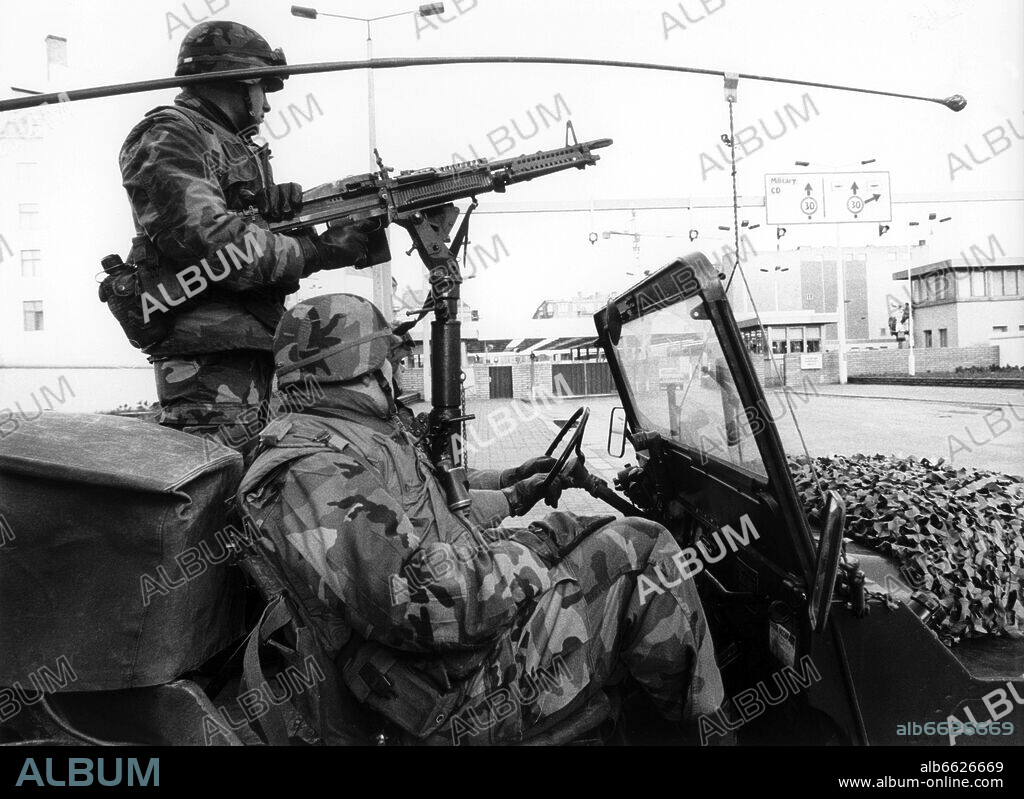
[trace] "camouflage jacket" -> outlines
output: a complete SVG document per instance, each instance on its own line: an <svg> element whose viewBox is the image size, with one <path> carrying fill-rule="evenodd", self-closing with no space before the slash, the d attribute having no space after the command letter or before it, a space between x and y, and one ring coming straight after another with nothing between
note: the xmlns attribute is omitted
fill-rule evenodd
<svg viewBox="0 0 1024 799"><path fill-rule="evenodd" d="M349 627L366 639L401 651L455 655L449 663L464 662L457 653L477 650L482 656L520 613L528 610L532 599L551 587L548 567L541 555L515 540L496 540L478 526L504 502L503 516L509 509L500 492L474 492L474 512L469 524L452 515L429 463L406 433L391 422L353 412L341 419L293 413L268 425L261 438L269 447L250 468L239 490L239 500L291 574L300 576L293 588L317 617L328 650L337 650L346 642Z"/></svg>
<svg viewBox="0 0 1024 799"><path fill-rule="evenodd" d="M274 329L283 311L283 296L297 290L309 248L294 237L272 234L263 226L233 213L250 207L258 190L273 184L267 149L230 130L230 123L220 111L186 90L176 97L174 107L156 107L131 131L121 149L119 162L137 233L129 259L138 264L149 258L156 279L142 284L159 307L166 307L174 320L170 336L146 351L152 355L181 355L239 349L271 350Z"/></svg>

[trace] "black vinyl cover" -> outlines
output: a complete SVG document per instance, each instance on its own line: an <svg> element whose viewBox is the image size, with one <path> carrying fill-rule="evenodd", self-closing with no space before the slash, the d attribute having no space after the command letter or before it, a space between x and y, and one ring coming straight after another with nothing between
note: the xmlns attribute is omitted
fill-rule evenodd
<svg viewBox="0 0 1024 799"><path fill-rule="evenodd" d="M75 676L62 690L105 690L164 684L199 664L241 635L243 623L239 579L226 562L223 530L227 524L225 500L234 493L242 473L241 456L233 450L152 423L109 415L45 413L38 420L24 423L0 441L0 524L6 525L0 548L0 686L19 682L27 691L35 686L31 675L44 667L54 672L63 656Z"/></svg>

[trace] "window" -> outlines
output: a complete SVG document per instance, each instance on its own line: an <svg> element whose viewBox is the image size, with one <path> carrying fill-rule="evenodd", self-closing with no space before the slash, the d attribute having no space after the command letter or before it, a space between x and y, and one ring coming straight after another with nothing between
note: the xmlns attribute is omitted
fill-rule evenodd
<svg viewBox="0 0 1024 799"><path fill-rule="evenodd" d="M993 326L992 329L994 333L1004 333L1008 332L1008 326L1002 325L1004 326Z"/></svg>
<svg viewBox="0 0 1024 799"><path fill-rule="evenodd" d="M787 351L787 344L785 340L773 339L772 342L772 354L785 354ZM777 331L780 333L783 331Z"/></svg>
<svg viewBox="0 0 1024 799"><path fill-rule="evenodd" d="M1004 296L1003 270L991 270L987 272L988 295L994 297L999 297Z"/></svg>
<svg viewBox="0 0 1024 799"><path fill-rule="evenodd" d="M953 299L955 294L955 276L949 272L944 270L934 275L934 294L933 299L942 300Z"/></svg>
<svg viewBox="0 0 1024 799"><path fill-rule="evenodd" d="M933 344L932 330L924 330L924 346L927 348L932 348Z"/></svg>
<svg viewBox="0 0 1024 799"><path fill-rule="evenodd" d="M804 335L802 327L791 327L787 329L787 336L789 344L789 351L793 353L802 353L804 350Z"/></svg>
<svg viewBox="0 0 1024 799"><path fill-rule="evenodd" d="M979 269L970 271L970 291L972 297L980 297L985 296L985 273Z"/></svg>
<svg viewBox="0 0 1024 799"><path fill-rule="evenodd" d="M21 230L26 231L30 231L39 229L39 205L32 203L26 203L24 204L19 204L19 225Z"/></svg>
<svg viewBox="0 0 1024 799"><path fill-rule="evenodd" d="M752 353L763 354L765 350L764 345L764 341L761 329L746 330L742 334L747 350Z"/></svg>
<svg viewBox="0 0 1024 799"><path fill-rule="evenodd" d="M939 344L940 348L948 347L948 340L947 329L939 329Z"/></svg>
<svg viewBox="0 0 1024 799"><path fill-rule="evenodd" d="M43 305L42 301L23 301L24 327L24 331L39 331L43 330Z"/></svg>
<svg viewBox="0 0 1024 799"><path fill-rule="evenodd" d="M18 162L16 169L17 188L20 196L28 198L29 196L36 195L38 183L38 164L34 162Z"/></svg>
<svg viewBox="0 0 1024 799"><path fill-rule="evenodd" d="M821 352L821 325L813 325L805 327L806 348L806 352L811 353Z"/></svg>
<svg viewBox="0 0 1024 799"><path fill-rule="evenodd" d="M1005 296L1014 296L1020 294L1020 287L1018 281L1018 270L1014 269L1003 270L1004 292Z"/></svg>
<svg viewBox="0 0 1024 799"><path fill-rule="evenodd" d="M41 250L21 250L21 277L38 277L38 266L41 262Z"/></svg>

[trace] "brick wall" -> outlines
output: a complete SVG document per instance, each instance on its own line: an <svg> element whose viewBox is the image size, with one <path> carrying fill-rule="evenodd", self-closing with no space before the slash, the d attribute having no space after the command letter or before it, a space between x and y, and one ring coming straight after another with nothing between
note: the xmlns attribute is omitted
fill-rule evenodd
<svg viewBox="0 0 1024 799"><path fill-rule="evenodd" d="M532 361L527 363L514 364L512 368L513 388L513 398L529 401L535 398L539 390L550 394L552 383L552 361Z"/></svg>
<svg viewBox="0 0 1024 799"><path fill-rule="evenodd" d="M822 369L801 369L801 353L792 353L785 355L785 366L778 355L775 361L779 373L784 377L786 386L799 390L804 385L838 384L838 352L824 352ZM764 387L777 388L781 385L775 370L770 362L755 354L752 358L754 369Z"/></svg>
<svg viewBox="0 0 1024 799"><path fill-rule="evenodd" d="M466 388L466 395L467 399L485 399L490 397L490 380L489 369L487 365L480 365L478 364L467 368L473 370L474 385Z"/></svg>
<svg viewBox="0 0 1024 799"><path fill-rule="evenodd" d="M489 398L489 374L487 365L472 365L475 384L466 387L466 397L470 399ZM405 370L403 377L403 387L406 392L420 392L423 397L423 367L418 367Z"/></svg>
<svg viewBox="0 0 1024 799"><path fill-rule="evenodd" d="M403 390L407 393L418 392L423 396L423 374L424 370L421 366L416 368L408 368L404 370L402 381Z"/></svg>
<svg viewBox="0 0 1024 799"><path fill-rule="evenodd" d="M957 366L965 367L974 366L985 367L999 363L999 348L995 346L976 346L957 348L915 348L915 371L919 374L930 372L954 372ZM848 353L848 375L853 376L907 375L909 349L899 350L877 350Z"/></svg>

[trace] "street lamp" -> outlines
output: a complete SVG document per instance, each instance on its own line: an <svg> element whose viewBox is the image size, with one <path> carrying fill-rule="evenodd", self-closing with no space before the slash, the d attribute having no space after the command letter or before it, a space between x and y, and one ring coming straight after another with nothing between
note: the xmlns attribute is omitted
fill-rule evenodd
<svg viewBox="0 0 1024 799"><path fill-rule="evenodd" d="M774 294L774 302L776 313L780 310L779 306L778 289L778 278L780 274L789 271L789 267L783 267L780 265L776 265L773 270L763 267L758 270L765 273L771 273L773 278Z"/></svg>
<svg viewBox="0 0 1024 799"><path fill-rule="evenodd" d="M856 166L862 166L875 163L876 159L872 158L868 159L841 165L827 165L819 163L812 164L811 162L803 161L796 161L794 162L796 166L807 167L811 166L824 167L835 170L848 168Z"/></svg>
<svg viewBox="0 0 1024 799"><path fill-rule="evenodd" d="M366 26L366 61L373 60L373 46L371 23L382 20L414 14L424 17L439 15L444 13L444 3L432 3L419 6L418 11L407 11L367 18L323 12L311 7L291 6L291 14L299 18L315 20L320 16L363 22ZM393 311L391 263L388 261L373 268L373 300L390 324L393 319ZM374 75L371 67L367 73L369 163L371 173L378 170L375 154L376 146L376 121Z"/></svg>
<svg viewBox="0 0 1024 799"><path fill-rule="evenodd" d="M912 268L908 265L907 274L907 300L908 318L907 322L908 356L908 375L912 376L916 374L913 315L912 278ZM926 263L931 261L931 244L934 234L934 222L944 223L951 220L949 216L939 219L936 212L928 213L929 231L926 247L926 254L925 259ZM917 221L910 221L907 226L916 227L921 223ZM921 244L925 244L924 240L919 240Z"/></svg>

